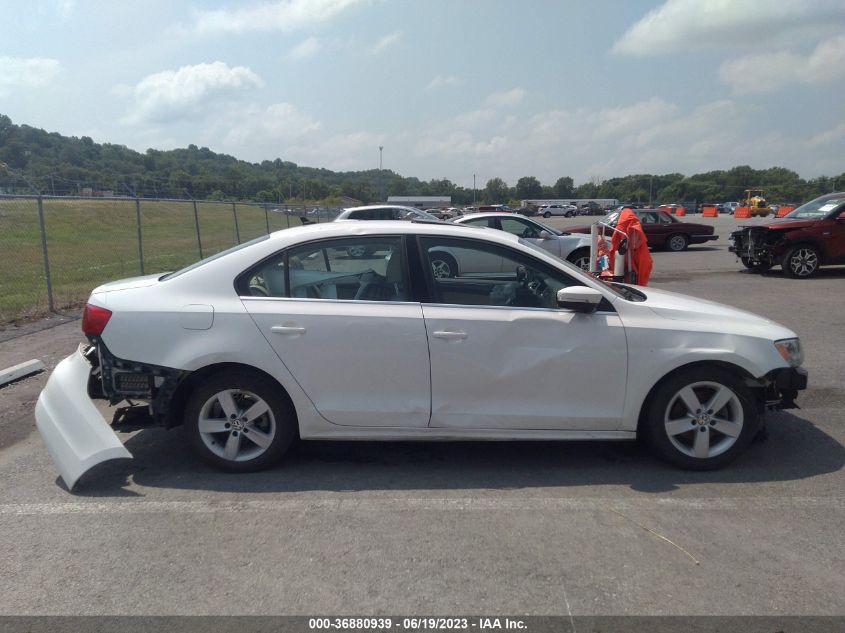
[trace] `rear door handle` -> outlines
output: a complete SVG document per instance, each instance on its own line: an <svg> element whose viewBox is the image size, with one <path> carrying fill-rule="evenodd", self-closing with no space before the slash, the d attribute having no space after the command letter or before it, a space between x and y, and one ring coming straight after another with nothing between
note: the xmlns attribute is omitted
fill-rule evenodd
<svg viewBox="0 0 845 633"><path fill-rule="evenodd" d="M307 331L305 327L288 325L277 325L271 327L271 332L286 335L294 335L303 334Z"/></svg>
<svg viewBox="0 0 845 633"><path fill-rule="evenodd" d="M432 334L434 337L439 338L446 340L453 341L457 341L462 340L467 338L467 333L462 331L434 331Z"/></svg>

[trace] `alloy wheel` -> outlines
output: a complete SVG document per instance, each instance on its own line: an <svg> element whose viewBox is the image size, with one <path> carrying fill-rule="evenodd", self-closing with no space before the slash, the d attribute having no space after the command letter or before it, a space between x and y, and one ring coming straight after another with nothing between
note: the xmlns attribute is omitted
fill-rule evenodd
<svg viewBox="0 0 845 633"><path fill-rule="evenodd" d="M664 415L664 427L669 440L675 449L688 456L700 459L712 458L725 452L735 444L743 428L743 408L738 396L731 388L718 382L704 381L690 384L677 391L670 400Z"/></svg>
<svg viewBox="0 0 845 633"><path fill-rule="evenodd" d="M276 422L270 407L262 398L248 391L236 389L228 389L217 392L206 401L201 408L198 423L199 434L203 442L210 451L221 458L230 461L247 461L262 455L270 446L276 434Z"/></svg>
<svg viewBox="0 0 845 633"><path fill-rule="evenodd" d="M818 256L814 250L809 248L800 248L795 251L790 258L789 263L790 268L794 275L800 277L806 277L812 275L818 266Z"/></svg>
<svg viewBox="0 0 845 633"><path fill-rule="evenodd" d="M445 261L440 259L436 259L431 262L434 277L438 279L442 279L447 278L452 276L452 271L450 265Z"/></svg>

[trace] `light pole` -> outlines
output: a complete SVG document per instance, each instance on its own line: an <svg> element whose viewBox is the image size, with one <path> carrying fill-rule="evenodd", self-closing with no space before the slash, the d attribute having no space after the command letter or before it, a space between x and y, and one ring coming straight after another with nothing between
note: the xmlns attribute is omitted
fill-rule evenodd
<svg viewBox="0 0 845 633"><path fill-rule="evenodd" d="M380 201L384 201L383 180L382 167L383 163L382 162L382 158L383 146L379 145L379 191Z"/></svg>
<svg viewBox="0 0 845 633"><path fill-rule="evenodd" d="M473 174L473 207L475 207L476 203L476 174Z"/></svg>

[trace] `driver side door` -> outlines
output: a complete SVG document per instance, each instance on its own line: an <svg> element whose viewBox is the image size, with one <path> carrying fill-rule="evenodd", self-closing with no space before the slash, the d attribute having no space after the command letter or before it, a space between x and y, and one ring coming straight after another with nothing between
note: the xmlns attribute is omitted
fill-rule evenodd
<svg viewBox="0 0 845 633"><path fill-rule="evenodd" d="M503 263L500 271L479 272L470 277L436 278L428 273L429 299L422 306L428 336L431 367L432 427L474 429L619 430L627 378L627 344L622 322L610 303L604 300L594 314L584 314L557 308L556 291L564 287L584 284L575 277L517 250L481 241L427 236L419 238L424 259L440 249L497 256Z"/></svg>

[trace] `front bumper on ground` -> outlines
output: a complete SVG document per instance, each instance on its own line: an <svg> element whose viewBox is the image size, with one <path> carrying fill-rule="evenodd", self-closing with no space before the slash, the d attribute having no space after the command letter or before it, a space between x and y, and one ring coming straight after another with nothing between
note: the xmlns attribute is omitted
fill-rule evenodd
<svg viewBox="0 0 845 633"><path fill-rule="evenodd" d="M789 409L798 408L795 402L798 392L807 388L808 380L808 371L802 367L789 367L774 370L767 375L770 381L770 392L769 397L771 402L779 409Z"/></svg>
<svg viewBox="0 0 845 633"><path fill-rule="evenodd" d="M111 459L132 457L95 406L88 394L88 383L91 366L84 356L81 348L58 364L40 395L35 408L36 425L49 452L65 484L71 489L82 475L93 466Z"/></svg>

